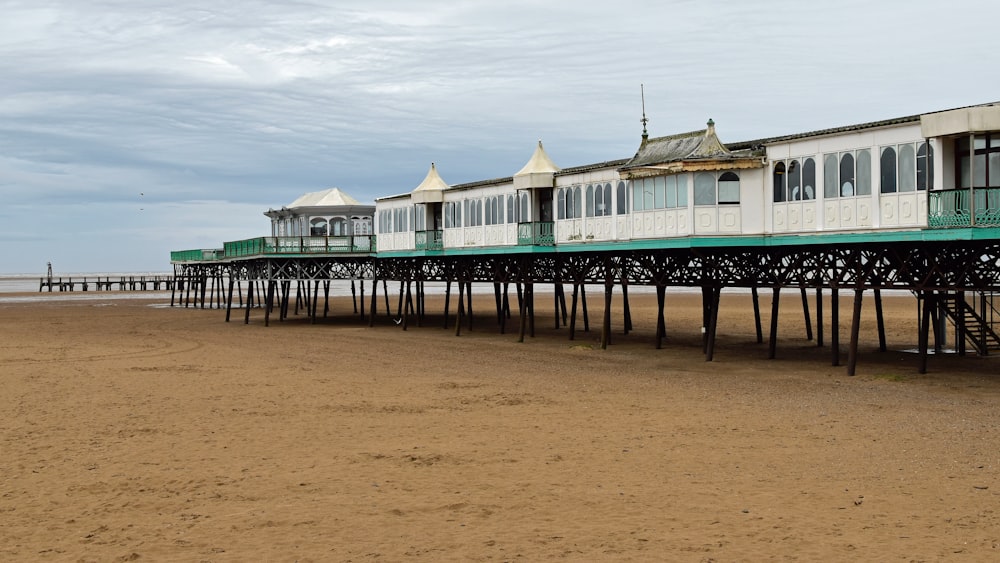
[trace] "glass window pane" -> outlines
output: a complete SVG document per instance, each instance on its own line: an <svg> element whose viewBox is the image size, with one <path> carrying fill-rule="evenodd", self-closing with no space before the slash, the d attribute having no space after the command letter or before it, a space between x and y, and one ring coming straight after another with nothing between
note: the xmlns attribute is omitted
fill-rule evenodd
<svg viewBox="0 0 1000 563"><path fill-rule="evenodd" d="M974 187L985 187L986 181L986 156L983 152L975 155L974 160Z"/></svg>
<svg viewBox="0 0 1000 563"><path fill-rule="evenodd" d="M900 192L913 192L916 188L916 181L915 177L916 165L915 152L912 144L899 145L898 162L898 188Z"/></svg>
<svg viewBox="0 0 1000 563"><path fill-rule="evenodd" d="M611 193L612 187L610 183L606 183L604 186L604 195L602 204L603 206L602 211L602 215L607 216L611 215L612 202L612 198Z"/></svg>
<svg viewBox="0 0 1000 563"><path fill-rule="evenodd" d="M695 175L694 187L695 193L694 201L695 205L713 205L716 203L715 180L713 175L705 172Z"/></svg>
<svg viewBox="0 0 1000 563"><path fill-rule="evenodd" d="M666 178L665 197L665 206L668 208L677 208L677 176L671 176Z"/></svg>
<svg viewBox="0 0 1000 563"><path fill-rule="evenodd" d="M573 187L573 194L574 212L573 217L578 218L582 217L582 191L580 186Z"/></svg>
<svg viewBox="0 0 1000 563"><path fill-rule="evenodd" d="M839 188L837 156L833 154L824 155L824 198L836 198L839 194Z"/></svg>
<svg viewBox="0 0 1000 563"><path fill-rule="evenodd" d="M786 177L787 175L787 201L796 201L801 200L801 169L797 160L793 160L789 162Z"/></svg>
<svg viewBox="0 0 1000 563"><path fill-rule="evenodd" d="M803 190L803 200L813 200L816 196L815 185L816 187L816 169L815 160L812 158L806 158L803 162L802 178Z"/></svg>
<svg viewBox="0 0 1000 563"><path fill-rule="evenodd" d="M856 195L871 195L871 190L872 172L871 155L870 150L866 149L857 151L856 171L857 169L856 190Z"/></svg>
<svg viewBox="0 0 1000 563"><path fill-rule="evenodd" d="M775 165L773 175L773 202L785 202L787 194L785 187L786 167L784 163L779 161Z"/></svg>
<svg viewBox="0 0 1000 563"><path fill-rule="evenodd" d="M966 188L970 187L970 159L968 155L966 155L959 158L959 188Z"/></svg>
<svg viewBox="0 0 1000 563"><path fill-rule="evenodd" d="M688 175L683 175L677 176L678 207L688 207Z"/></svg>
<svg viewBox="0 0 1000 563"><path fill-rule="evenodd" d="M718 184L718 193L719 203L732 204L740 203L740 189L739 178L735 173L727 172L720 176Z"/></svg>
<svg viewBox="0 0 1000 563"><path fill-rule="evenodd" d="M631 184L633 207L633 211L643 211L643 205L642 184L641 180L632 180Z"/></svg>
<svg viewBox="0 0 1000 563"><path fill-rule="evenodd" d="M662 209L665 205L665 178L662 176L653 177L654 185L654 207L657 209Z"/></svg>
<svg viewBox="0 0 1000 563"><path fill-rule="evenodd" d="M587 217L594 217L595 202L594 187L591 183L586 186L586 204L585 208Z"/></svg>
<svg viewBox="0 0 1000 563"><path fill-rule="evenodd" d="M916 160L916 186L918 190L926 190L928 186L928 147L927 143L921 143L917 151Z"/></svg>
<svg viewBox="0 0 1000 563"><path fill-rule="evenodd" d="M647 178L642 180L643 184L643 209L648 210L654 209L653 190L653 184L651 179Z"/></svg>
<svg viewBox="0 0 1000 563"><path fill-rule="evenodd" d="M619 181L617 188L617 214L621 215L626 213L627 208L626 203L626 195L627 191L625 182Z"/></svg>
<svg viewBox="0 0 1000 563"><path fill-rule="evenodd" d="M852 153L846 153L841 156L839 172L840 172L840 195L843 197L850 197L855 195L854 176L854 158Z"/></svg>
<svg viewBox="0 0 1000 563"><path fill-rule="evenodd" d="M989 166L988 175L989 183L989 187L1000 187L1000 152L995 151L990 153L988 158Z"/></svg>

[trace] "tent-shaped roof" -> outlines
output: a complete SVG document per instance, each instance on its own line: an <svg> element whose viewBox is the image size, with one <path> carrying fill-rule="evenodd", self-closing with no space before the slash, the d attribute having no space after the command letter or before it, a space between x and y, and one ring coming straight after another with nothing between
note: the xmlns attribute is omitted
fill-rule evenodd
<svg viewBox="0 0 1000 563"><path fill-rule="evenodd" d="M338 188L334 187L321 191L307 193L299 197L288 206L290 208L328 206L352 206L361 205L360 202L342 191Z"/></svg>
<svg viewBox="0 0 1000 563"><path fill-rule="evenodd" d="M541 140L539 140L536 148L531 158L521 170L514 175L515 177L538 173L554 173L561 170L550 158L545 151Z"/></svg>
<svg viewBox="0 0 1000 563"><path fill-rule="evenodd" d="M545 151L540 139L536 148L532 156L523 168L513 176L515 189L536 188L552 187L554 174L560 171L559 167L555 165Z"/></svg>
<svg viewBox="0 0 1000 563"><path fill-rule="evenodd" d="M420 203L439 202L443 201L443 192L449 188L448 184L441 178L437 171L434 163L431 163L431 167L423 181L413 191L411 195L411 200L415 203Z"/></svg>

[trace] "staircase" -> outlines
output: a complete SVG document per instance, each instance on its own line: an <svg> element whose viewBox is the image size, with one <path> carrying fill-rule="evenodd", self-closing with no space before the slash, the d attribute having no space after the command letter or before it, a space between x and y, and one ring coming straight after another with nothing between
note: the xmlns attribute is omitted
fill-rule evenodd
<svg viewBox="0 0 1000 563"><path fill-rule="evenodd" d="M957 328L964 328L965 341L980 355L1000 352L1000 337L996 332L1000 327L1000 311L997 307L1000 302L1000 295L994 293L980 292L974 292L972 302L964 298L964 294L953 292L948 292L937 295L942 310Z"/></svg>

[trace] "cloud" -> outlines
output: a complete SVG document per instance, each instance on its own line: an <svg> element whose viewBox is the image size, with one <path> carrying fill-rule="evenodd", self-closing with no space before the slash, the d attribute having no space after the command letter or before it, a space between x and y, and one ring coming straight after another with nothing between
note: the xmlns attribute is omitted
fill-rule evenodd
<svg viewBox="0 0 1000 563"><path fill-rule="evenodd" d="M196 217L195 209L257 209L286 204L302 193L338 185L362 201L410 191L420 182L432 160L447 182L458 183L511 175L525 163L540 137L559 166L573 166L631 156L639 143L640 84L644 84L651 135L664 135L697 128L713 117L724 140L737 141L850 124L990 101L1000 89L1000 78L983 70L999 8L968 0L954 0L944 10L937 2L812 4L783 0L749 3L684 1L593 3L573 1L441 2L366 0L222 3L188 0L6 2L0 28L0 97L0 189L8 206L17 205L19 217L49 213L54 206L87 205L100 224L83 214L59 211L64 228L57 235L36 231L29 218L16 218L6 228L9 237L28 231L52 241L38 253L77 241L73 231L86 230L95 247L118 244L117 220L106 210L128 210L139 191L150 201ZM261 225L210 227L221 240L233 240ZM118 255L118 271L147 260L146 252ZM173 230L206 231L177 217ZM934 39L960 36L961 42Z"/></svg>

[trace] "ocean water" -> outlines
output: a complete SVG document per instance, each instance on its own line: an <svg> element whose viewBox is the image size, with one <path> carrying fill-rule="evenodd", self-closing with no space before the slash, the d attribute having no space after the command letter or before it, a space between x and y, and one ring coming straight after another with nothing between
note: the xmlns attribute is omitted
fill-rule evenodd
<svg viewBox="0 0 1000 563"><path fill-rule="evenodd" d="M170 291L121 291L117 289L96 291L91 287L87 292L79 291L79 286L73 291L60 291L55 287L50 293L47 287L39 293L39 281L46 276L39 274L0 274L0 303L76 300L143 299L170 298ZM74 280L104 278L116 279L133 277L172 276L169 272L102 272L98 273L71 273L54 275L53 279Z"/></svg>

